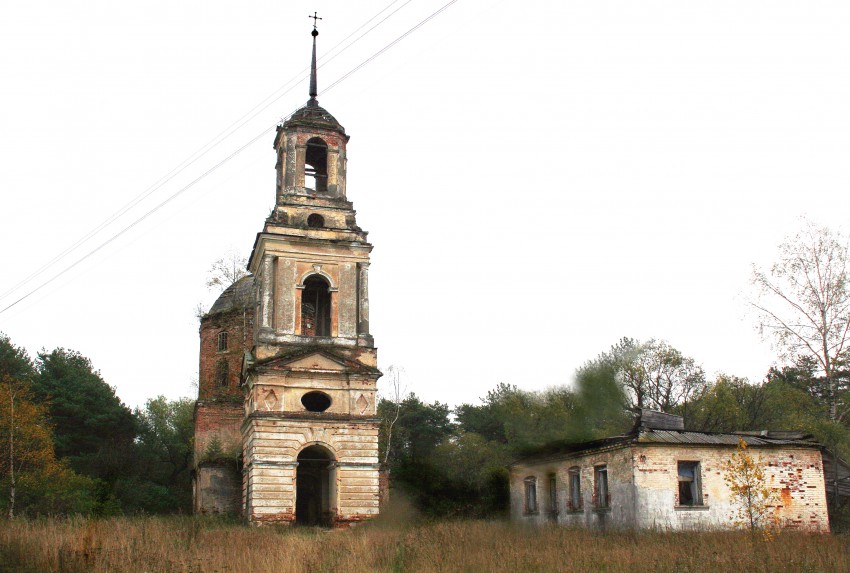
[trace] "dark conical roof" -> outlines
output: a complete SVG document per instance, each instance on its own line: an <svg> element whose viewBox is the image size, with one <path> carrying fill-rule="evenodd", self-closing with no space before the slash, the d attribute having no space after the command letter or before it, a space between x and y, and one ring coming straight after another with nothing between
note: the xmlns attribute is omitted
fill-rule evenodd
<svg viewBox="0 0 850 573"><path fill-rule="evenodd" d="M291 127L300 126L333 130L345 135L345 128L326 110L317 104L317 100L311 100L298 110L288 119L283 123L283 128L287 129Z"/></svg>
<svg viewBox="0 0 850 573"><path fill-rule="evenodd" d="M252 274L241 278L224 290L212 306L206 315L209 316L230 311L236 309L242 309L250 307L253 301L253 294L254 278Z"/></svg>

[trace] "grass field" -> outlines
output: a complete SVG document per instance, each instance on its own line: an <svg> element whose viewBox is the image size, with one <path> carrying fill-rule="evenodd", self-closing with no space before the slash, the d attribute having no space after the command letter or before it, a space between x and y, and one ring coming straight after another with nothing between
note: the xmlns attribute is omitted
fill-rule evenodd
<svg viewBox="0 0 850 573"><path fill-rule="evenodd" d="M457 521L411 524L372 523L347 530L327 530L300 528L252 528L234 522L190 517L145 517L89 520L83 518L0 521L0 571L4 573L115 573L119 572L176 573L399 572L486 571L503 572L556 571L653 572L738 571L767 572L850 572L850 539L846 536L783 534L771 542L753 541L746 533L593 532L561 528L521 529L503 522Z"/></svg>

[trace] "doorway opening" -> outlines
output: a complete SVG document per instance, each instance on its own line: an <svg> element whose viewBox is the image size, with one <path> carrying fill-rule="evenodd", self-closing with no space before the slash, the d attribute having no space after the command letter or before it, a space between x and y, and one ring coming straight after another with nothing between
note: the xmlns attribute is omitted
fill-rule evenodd
<svg viewBox="0 0 850 573"><path fill-rule="evenodd" d="M296 472L296 502L295 515L297 524L311 526L332 526L334 498L335 472L333 466L334 458L331 452L319 445L312 445L301 451L297 457L298 464Z"/></svg>

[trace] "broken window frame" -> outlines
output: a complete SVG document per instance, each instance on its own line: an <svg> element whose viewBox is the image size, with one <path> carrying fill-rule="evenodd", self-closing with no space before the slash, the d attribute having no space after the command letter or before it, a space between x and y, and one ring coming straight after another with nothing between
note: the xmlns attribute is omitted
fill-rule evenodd
<svg viewBox="0 0 850 573"><path fill-rule="evenodd" d="M225 330L221 332L220 331L218 335L217 352L224 352L228 350L228 334Z"/></svg>
<svg viewBox="0 0 850 573"><path fill-rule="evenodd" d="M679 507L699 507L704 505L703 502L701 478L701 465L699 461L687 460L679 460L677 463L677 482L678 486L677 499Z"/></svg>
<svg viewBox="0 0 850 573"><path fill-rule="evenodd" d="M608 509L610 506L610 492L609 487L607 465L599 465L594 467L594 504L596 509Z"/></svg>
<svg viewBox="0 0 850 573"><path fill-rule="evenodd" d="M529 476L524 479L525 509L525 514L538 514L537 493L537 478L533 476Z"/></svg>
<svg viewBox="0 0 850 573"><path fill-rule="evenodd" d="M581 490L581 475L579 466L575 466L568 470L569 482L569 496L568 505L570 511L583 511L583 502Z"/></svg>

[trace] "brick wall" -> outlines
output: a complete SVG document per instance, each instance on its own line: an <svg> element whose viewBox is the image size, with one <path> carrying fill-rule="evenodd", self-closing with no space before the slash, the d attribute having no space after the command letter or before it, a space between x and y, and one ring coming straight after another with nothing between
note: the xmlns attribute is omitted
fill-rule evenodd
<svg viewBox="0 0 850 573"><path fill-rule="evenodd" d="M643 527L700 528L731 527L735 506L729 489L725 481L722 466L736 450L732 447L679 447L658 445L637 447L633 450L637 499L638 524ZM766 484L778 492L780 500L777 510L782 527L824 532L829 530L821 452L813 448L764 448L750 447L747 451L757 460L766 462ZM678 461L699 461L704 505L691 507L680 507L678 497Z"/></svg>
<svg viewBox="0 0 850 573"><path fill-rule="evenodd" d="M242 309L239 308L209 316L202 318L200 329L199 378L199 401L216 401L225 400L241 402L243 397L239 382L244 352L250 349L253 344L252 327L253 315L249 308ZM220 333L227 333L228 345L226 351L218 351ZM221 364L226 364L228 374L224 385L217 375Z"/></svg>
<svg viewBox="0 0 850 573"><path fill-rule="evenodd" d="M537 523L552 521L567 525L634 527L645 528L698 529L731 527L735 506L721 467L736 450L731 446L718 447L667 445L632 445L583 455L557 456L512 465L510 473L511 515L513 520ZM752 447L747 450L755 459L765 461L767 485L777 491L780 501L777 510L781 525L786 528L823 532L829 531L822 460L819 449L801 447L769 448ZM679 502L678 465L680 461L699 462L703 505L681 506ZM594 468L602 463L607 466L610 496L609 509L599 510L594 497ZM578 468L581 481L582 508L573 508L570 502L570 468ZM526 510L525 478L536 478L538 511L531 513ZM555 505L551 503L550 475L556 475Z"/></svg>

